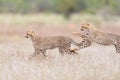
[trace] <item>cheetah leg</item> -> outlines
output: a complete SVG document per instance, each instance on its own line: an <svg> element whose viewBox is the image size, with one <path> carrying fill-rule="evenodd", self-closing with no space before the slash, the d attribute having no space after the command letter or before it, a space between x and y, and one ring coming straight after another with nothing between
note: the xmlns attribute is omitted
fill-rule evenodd
<svg viewBox="0 0 120 80"><path fill-rule="evenodd" d="M63 56L66 52L66 54L77 54L77 52L74 52L77 50L71 50L70 47L69 45L69 47L65 48L67 47L61 47L60 46L59 51Z"/></svg>
<svg viewBox="0 0 120 80"><path fill-rule="evenodd" d="M78 50L86 48L91 46L92 42L88 40L86 40L84 39L83 41L79 43L79 47L74 49L74 51L78 51Z"/></svg>
<svg viewBox="0 0 120 80"><path fill-rule="evenodd" d="M60 47L59 50L59 51L63 56L66 52L66 54L71 54L71 50L68 48L64 47Z"/></svg>
<svg viewBox="0 0 120 80"><path fill-rule="evenodd" d="M31 55L29 59L31 60L31 59L36 56L41 52L39 50L35 50L35 52Z"/></svg>
<svg viewBox="0 0 120 80"><path fill-rule="evenodd" d="M76 36L82 37L83 41L79 43L79 49L81 49L91 46L92 42L92 41L88 39L90 38L88 38L84 35L83 35L78 32L76 32L72 33ZM77 48L76 50L78 50Z"/></svg>
<svg viewBox="0 0 120 80"><path fill-rule="evenodd" d="M72 50L70 48L70 51L72 55L77 54L79 54L75 51L78 51L76 48Z"/></svg>
<svg viewBox="0 0 120 80"><path fill-rule="evenodd" d="M83 49L91 46L92 43L91 42L87 43L89 42L80 42L82 43L78 43L80 44L79 47L80 48L75 48L72 50L70 51L74 54L79 54L75 51L80 51L78 50Z"/></svg>
<svg viewBox="0 0 120 80"><path fill-rule="evenodd" d="M29 59L31 59L36 56L40 54L41 53L42 53L44 57L48 57L45 55L46 51L47 50L38 50L36 49L34 53L33 53Z"/></svg>
<svg viewBox="0 0 120 80"><path fill-rule="evenodd" d="M84 41L83 40L80 44L79 42L80 46L79 44L79 49L87 48L87 47L91 46L92 42Z"/></svg>
<svg viewBox="0 0 120 80"><path fill-rule="evenodd" d="M46 50L43 50L41 51L44 57L48 57L46 55Z"/></svg>
<svg viewBox="0 0 120 80"><path fill-rule="evenodd" d="M67 48L65 48L64 51L64 53L69 54L71 54L71 50Z"/></svg>
<svg viewBox="0 0 120 80"><path fill-rule="evenodd" d="M79 53L75 52L77 50L72 50L69 48L64 48L64 53L69 54L71 55L72 53L72 55L77 54Z"/></svg>
<svg viewBox="0 0 120 80"><path fill-rule="evenodd" d="M59 51L62 55L64 55L64 48L61 48L60 46Z"/></svg>
<svg viewBox="0 0 120 80"><path fill-rule="evenodd" d="M120 53L120 44L115 44L117 45L114 45L116 49L116 52L119 53Z"/></svg>

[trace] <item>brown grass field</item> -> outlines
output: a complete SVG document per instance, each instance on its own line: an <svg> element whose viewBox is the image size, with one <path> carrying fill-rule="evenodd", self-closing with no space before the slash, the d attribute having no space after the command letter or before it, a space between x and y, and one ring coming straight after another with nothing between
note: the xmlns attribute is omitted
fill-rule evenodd
<svg viewBox="0 0 120 80"><path fill-rule="evenodd" d="M66 21L63 17L57 15L45 16L38 14L40 15L34 16L33 14L31 18L30 15L23 15L25 16L19 15L11 15L5 14L7 15L0 15L0 80L120 80L120 54L116 53L115 50L114 46L104 46L97 44L93 43L92 46L89 47L78 51L78 55L67 55L67 54L63 56L60 55L57 48L52 50L48 50L47 53L47 57L45 60L41 54L29 61L29 57L33 54L34 50L31 40L29 39L24 38L24 34L25 34L27 30L31 30L32 29L36 30L39 35L42 36L52 36L61 35L68 36L74 39L74 41L80 42L81 39L72 35L72 32L77 31L79 31L80 22L88 21L92 22L96 24L98 28L102 29L104 31L113 33L118 34L120 33L120 20L116 19L112 21L105 21L100 17L97 16L95 20L91 16L85 15L88 17L82 16L82 18L77 18L75 14L70 21Z"/></svg>

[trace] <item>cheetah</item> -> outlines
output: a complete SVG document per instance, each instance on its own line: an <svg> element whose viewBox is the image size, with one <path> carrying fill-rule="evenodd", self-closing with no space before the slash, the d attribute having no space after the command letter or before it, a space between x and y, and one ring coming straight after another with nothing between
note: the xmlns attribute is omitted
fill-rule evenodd
<svg viewBox="0 0 120 80"><path fill-rule="evenodd" d="M75 36L86 37L85 42L86 40L88 45L89 44L88 46L83 46L85 47L83 48L88 47L90 46L92 42L96 42L95 43L107 46L110 45L114 45L117 53L120 53L120 35L113 34L109 33L105 33L99 30L95 27L95 25L89 23L85 23L81 25L81 27L80 32L74 32L74 34Z"/></svg>
<svg viewBox="0 0 120 80"><path fill-rule="evenodd" d="M31 38L33 45L33 46L35 50L34 55L33 53L32 57L38 55L40 53L42 53L44 57L47 57L45 53L46 53L46 50L57 48L59 48L59 52L62 54L66 53L67 54L73 54L71 53L76 54L78 54L74 51L77 51L75 49L73 50L70 49L72 43L73 44L77 46L79 46L79 44L73 41L71 38L63 36L57 36L47 37L43 37L36 35L35 31L28 31L25 36L27 38Z"/></svg>
<svg viewBox="0 0 120 80"><path fill-rule="evenodd" d="M78 50L89 47L92 43L90 39L88 39L88 37L84 35L81 35L81 34L77 32L73 32L74 35L77 36L81 37L82 39L81 43L80 41L79 44L79 48L76 49L76 48L73 50Z"/></svg>

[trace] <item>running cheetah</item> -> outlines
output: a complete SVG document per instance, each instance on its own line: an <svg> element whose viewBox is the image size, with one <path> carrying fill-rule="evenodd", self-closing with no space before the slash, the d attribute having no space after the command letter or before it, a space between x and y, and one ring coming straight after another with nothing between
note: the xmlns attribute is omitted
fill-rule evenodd
<svg viewBox="0 0 120 80"><path fill-rule="evenodd" d="M88 23L85 23L81 25L81 27L80 32L75 32L74 35L79 36L83 35L81 36L86 37L85 41L86 40L90 39L89 40L87 44L89 44L89 45L89 47L92 42L93 42L103 45L107 45L105 46L110 45L114 45L116 49L116 52L119 53L120 53L120 36L118 35L113 34L109 33L105 33L99 30L92 24ZM84 46L87 47L88 47L88 46Z"/></svg>
<svg viewBox="0 0 120 80"><path fill-rule="evenodd" d="M40 53L42 53L45 58L46 56L45 52L46 54L46 50L51 49L57 48L58 47L59 48L59 52L62 54L66 53L69 54L73 54L71 53L76 54L78 53L74 52L78 49L71 50L70 48L72 43L73 44L77 46L79 46L79 44L73 41L71 38L63 36L59 36L47 37L41 37L37 35L36 34L34 31L29 31L27 32L25 37L27 38L31 38L31 40L32 40L35 51L33 55L32 56L32 57L38 55Z"/></svg>

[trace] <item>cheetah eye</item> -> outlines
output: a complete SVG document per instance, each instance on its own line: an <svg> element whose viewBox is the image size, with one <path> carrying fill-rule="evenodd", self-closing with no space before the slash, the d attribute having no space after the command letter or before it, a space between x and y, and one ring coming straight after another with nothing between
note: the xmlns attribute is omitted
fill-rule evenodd
<svg viewBox="0 0 120 80"><path fill-rule="evenodd" d="M84 29L79 29L82 31L84 31Z"/></svg>
<svg viewBox="0 0 120 80"><path fill-rule="evenodd" d="M29 33L26 34L29 35Z"/></svg>

